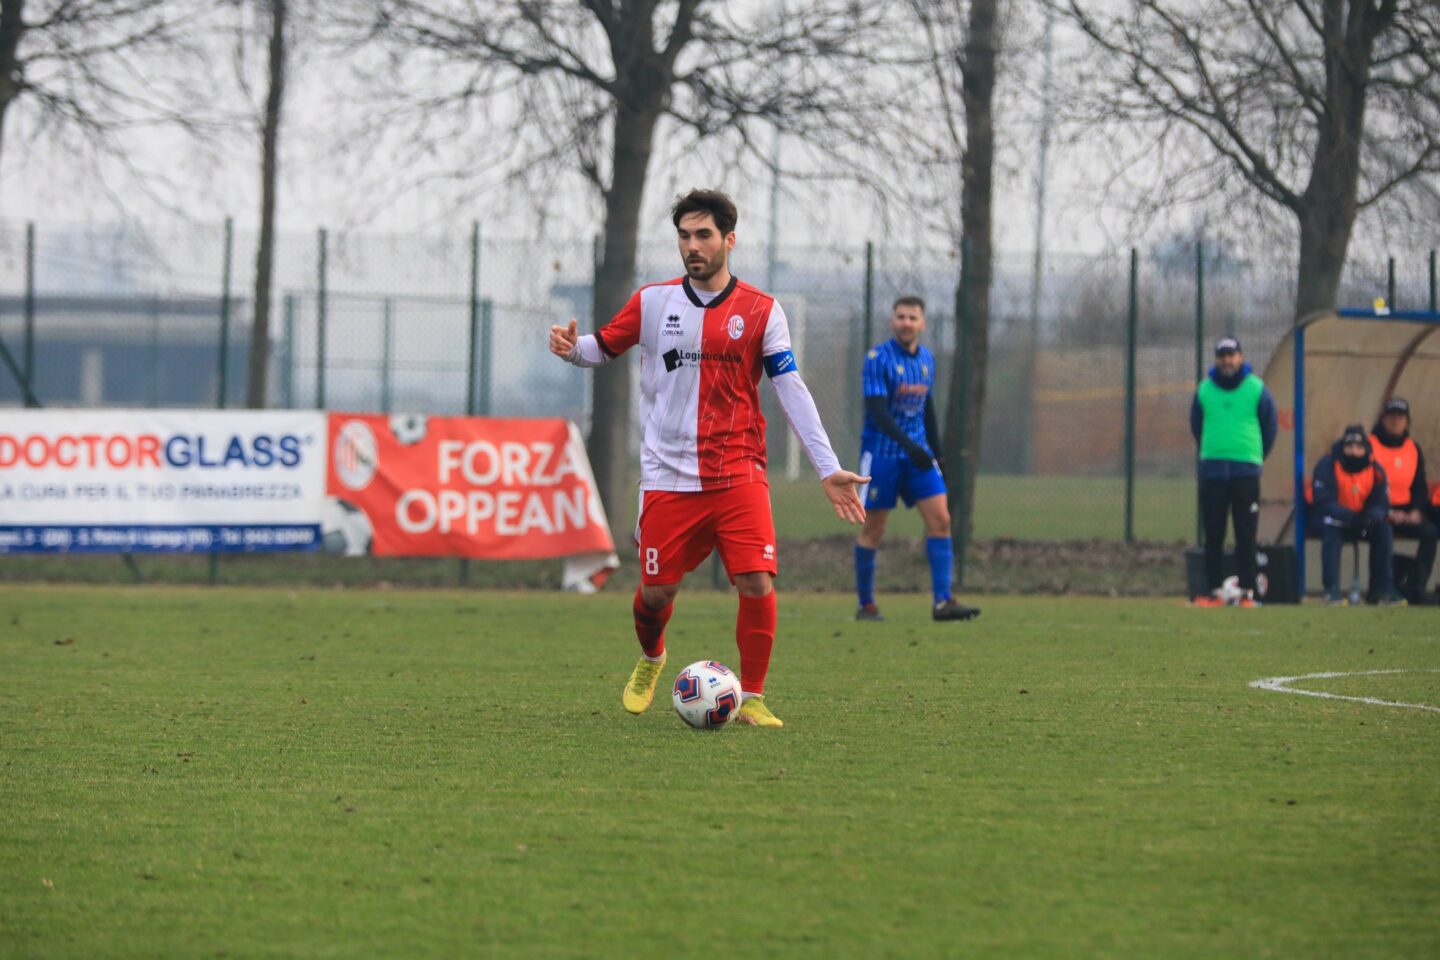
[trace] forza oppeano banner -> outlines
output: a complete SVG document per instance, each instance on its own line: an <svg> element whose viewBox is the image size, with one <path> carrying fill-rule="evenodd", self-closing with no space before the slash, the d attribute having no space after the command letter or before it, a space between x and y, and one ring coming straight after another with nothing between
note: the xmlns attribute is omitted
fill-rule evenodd
<svg viewBox="0 0 1440 960"><path fill-rule="evenodd" d="M240 552L314 549L319 545L325 490L326 419L319 411L7 410L0 414L0 553L199 552Z"/></svg>
<svg viewBox="0 0 1440 960"><path fill-rule="evenodd" d="M342 548L346 553L385 556L454 556L493 560L565 557L564 587L586 591L600 585L618 563L607 519L578 429L565 419L470 417L331 413L329 420L329 463L325 527L327 549Z"/></svg>

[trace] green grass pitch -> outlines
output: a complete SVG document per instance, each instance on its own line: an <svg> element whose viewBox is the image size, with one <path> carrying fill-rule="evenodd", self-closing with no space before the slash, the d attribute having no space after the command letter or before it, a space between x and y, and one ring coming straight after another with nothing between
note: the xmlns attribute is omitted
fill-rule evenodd
<svg viewBox="0 0 1440 960"><path fill-rule="evenodd" d="M0 957L970 957L1416 957L1440 955L1440 713L1254 690L1251 680L1327 671L1353 675L1296 684L1337 694L1440 706L1440 620L1429 610L1189 610L1173 602L986 598L984 617L971 624L933 624L917 597L883 597L889 623L855 624L848 597L781 596L780 636L768 691L785 730L690 731L672 712L667 692L639 719L620 710L619 690L636 656L627 597L435 592L56 588L0 587ZM678 600L664 682L696 658L735 662L732 597L695 591Z"/></svg>
<svg viewBox="0 0 1440 960"><path fill-rule="evenodd" d="M1124 482L1122 477L981 475L977 478L974 535L977 539L1010 538L1025 540L1121 540L1124 534ZM1157 541L1182 541L1194 538L1196 530L1196 485L1193 479L1137 476L1134 494L1134 530L1139 539ZM810 472L797 481L787 481L772 473L771 490L779 537L812 538L844 532ZM895 534L919 534L922 525L913 510L901 510L890 521Z"/></svg>

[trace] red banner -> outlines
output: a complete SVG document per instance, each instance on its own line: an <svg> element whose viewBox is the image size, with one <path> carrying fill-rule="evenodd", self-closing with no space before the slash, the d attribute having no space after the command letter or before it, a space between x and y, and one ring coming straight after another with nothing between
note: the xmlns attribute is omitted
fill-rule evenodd
<svg viewBox="0 0 1440 960"><path fill-rule="evenodd" d="M592 554L613 559L614 546L579 432L567 420L397 416L330 413L327 492L349 518L357 511L369 520L370 536L367 552L379 556L457 556L493 559L530 559Z"/></svg>

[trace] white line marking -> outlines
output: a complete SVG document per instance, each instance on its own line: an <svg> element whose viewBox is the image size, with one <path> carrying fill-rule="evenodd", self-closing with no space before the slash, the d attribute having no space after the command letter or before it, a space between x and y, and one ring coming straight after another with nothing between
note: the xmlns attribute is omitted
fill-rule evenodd
<svg viewBox="0 0 1440 960"><path fill-rule="evenodd" d="M1440 673L1440 669L1395 669L1345 672L1321 672L1289 677L1276 677L1264 678L1250 682L1249 687L1277 692L1378 705L1419 710L1440 713L1440 707L1431 705L1382 700L1376 698L1341 695L1327 692L1293 688L1288 685L1301 680L1359 676L1384 675L1419 672Z"/></svg>

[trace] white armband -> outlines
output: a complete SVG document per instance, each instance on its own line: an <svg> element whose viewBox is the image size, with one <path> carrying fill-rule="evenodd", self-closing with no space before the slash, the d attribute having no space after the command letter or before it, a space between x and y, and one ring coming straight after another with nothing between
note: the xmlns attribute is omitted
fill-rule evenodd
<svg viewBox="0 0 1440 960"><path fill-rule="evenodd" d="M798 372L791 372L772 377L771 381L792 430L802 443L809 458L821 480L842 469L834 453L811 394Z"/></svg>

